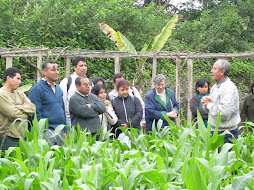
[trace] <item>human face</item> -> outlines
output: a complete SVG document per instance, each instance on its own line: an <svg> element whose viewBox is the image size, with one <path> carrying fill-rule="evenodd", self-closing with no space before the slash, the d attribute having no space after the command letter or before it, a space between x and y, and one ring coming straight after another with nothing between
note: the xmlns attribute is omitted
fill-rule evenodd
<svg viewBox="0 0 254 190"><path fill-rule="evenodd" d="M101 88L98 94L98 98L102 100L103 101L105 101L107 96L106 90L102 88Z"/></svg>
<svg viewBox="0 0 254 190"><path fill-rule="evenodd" d="M155 83L155 88L159 94L163 93L164 90L166 85L165 80L162 80L160 83L156 84Z"/></svg>
<svg viewBox="0 0 254 190"><path fill-rule="evenodd" d="M21 82L21 75L18 73L17 72L15 76L11 78L10 76L7 76L7 80L9 84L10 88L12 91L15 90L20 86Z"/></svg>
<svg viewBox="0 0 254 190"><path fill-rule="evenodd" d="M122 77L120 78L116 78L114 83L113 83L115 87L116 87L116 86L120 80L124 80L124 78Z"/></svg>
<svg viewBox="0 0 254 190"><path fill-rule="evenodd" d="M83 61L79 61L77 65L78 66L73 66L74 71L75 71L78 76L86 75L87 71L87 63Z"/></svg>
<svg viewBox="0 0 254 190"><path fill-rule="evenodd" d="M47 82L52 83L58 80L59 74L59 65L55 63L47 63L47 65L46 69L43 70L43 73Z"/></svg>
<svg viewBox="0 0 254 190"><path fill-rule="evenodd" d="M198 87L197 90L198 90L200 95L204 95L207 94L208 90L208 83L204 83L206 84L202 87Z"/></svg>
<svg viewBox="0 0 254 190"><path fill-rule="evenodd" d="M221 63L217 61L217 62L214 63L213 67L210 72L212 73L212 79L218 83L222 81L225 77L224 72L225 74L225 70L224 69L222 70L219 69L220 64Z"/></svg>
<svg viewBox="0 0 254 190"><path fill-rule="evenodd" d="M86 95L90 92L90 82L88 78L82 78L80 82L81 83L80 87L79 85L76 85L77 90L81 93L81 94Z"/></svg>
<svg viewBox="0 0 254 190"><path fill-rule="evenodd" d="M117 91L118 93L121 97L126 98L129 94L129 86L125 85L127 86L121 86Z"/></svg>

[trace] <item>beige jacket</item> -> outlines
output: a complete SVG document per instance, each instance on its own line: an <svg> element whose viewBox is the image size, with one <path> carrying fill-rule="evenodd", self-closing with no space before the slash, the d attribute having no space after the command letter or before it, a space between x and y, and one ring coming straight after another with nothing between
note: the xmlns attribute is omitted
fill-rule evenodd
<svg viewBox="0 0 254 190"><path fill-rule="evenodd" d="M7 135L13 138L25 137L25 133L24 128L26 126L21 126L21 121L16 121L14 125L12 126L13 121L18 118L27 119L27 117L32 115L35 112L36 108L34 104L30 101L24 93L18 91L14 91L14 93L11 93L7 91L2 87L1 89L0 87L0 137L4 137L9 125L11 125L11 127ZM26 123L25 121L26 125L27 127L27 121Z"/></svg>

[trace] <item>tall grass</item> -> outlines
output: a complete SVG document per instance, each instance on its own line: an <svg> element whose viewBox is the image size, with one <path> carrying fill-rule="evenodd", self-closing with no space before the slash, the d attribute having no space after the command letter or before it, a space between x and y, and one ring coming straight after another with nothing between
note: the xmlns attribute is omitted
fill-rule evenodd
<svg viewBox="0 0 254 190"><path fill-rule="evenodd" d="M30 132L26 130L26 140L20 138L20 147L10 148L4 153L0 159L0 189L75 189L122 189L126 190L139 189L187 189L194 190L239 189L254 189L254 182L253 177L254 173L253 166L254 157L253 146L254 145L252 128L247 124L248 133L241 135L237 140L233 140L234 144L223 144L223 139L224 135L218 135L217 129L211 137L210 128L210 124L206 129L203 123L200 115L198 115L198 130L195 124L188 125L184 119L181 127L177 127L173 122L169 120L169 127L161 128L161 123L158 124L158 132L153 125L153 131L149 134L145 134L134 129L127 131L123 128L125 135L129 137L131 144L130 148L124 143L116 139L109 138L110 132L105 134L101 134L100 141L96 141L94 136L86 131L82 131L79 126L75 129L69 127L69 135L64 139L64 146L50 146L44 138L44 133L47 128L47 120L33 121L33 126ZM59 135L64 126L58 126L55 131L54 135ZM220 120L218 120L217 127L218 128ZM218 147L222 149L218 153Z"/></svg>

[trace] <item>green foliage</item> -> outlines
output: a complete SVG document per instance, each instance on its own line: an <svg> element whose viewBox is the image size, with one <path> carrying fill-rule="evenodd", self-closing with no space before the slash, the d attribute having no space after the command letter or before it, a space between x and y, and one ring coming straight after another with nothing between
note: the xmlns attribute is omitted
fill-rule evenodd
<svg viewBox="0 0 254 190"><path fill-rule="evenodd" d="M26 140L20 139L20 147L10 148L4 153L0 159L0 183L1 189L177 189L244 189L253 187L253 151L254 145L252 128L247 125L247 132L234 141L234 144L223 144L223 139L224 135L218 135L218 129L211 137L209 125L206 129L199 113L198 116L198 129L193 125L188 126L184 120L182 127L178 127L169 119L169 127L160 128L162 123L158 123L158 133L155 129L153 124L153 132L149 134L144 134L141 130L139 133L133 128L129 131L122 127L125 135L129 137L131 144L130 148L124 143L116 139L107 138L110 134L109 130L99 141L95 141L95 137L86 131L81 131L80 127L69 129L69 135L64 140L64 146L50 146L44 138L44 133L47 128L47 119L40 120L39 122L35 119L30 132L26 130ZM54 135L59 135L63 126L58 126L55 131ZM219 118L217 128L221 120ZM222 147L219 153L218 147ZM231 147L233 151L228 151Z"/></svg>

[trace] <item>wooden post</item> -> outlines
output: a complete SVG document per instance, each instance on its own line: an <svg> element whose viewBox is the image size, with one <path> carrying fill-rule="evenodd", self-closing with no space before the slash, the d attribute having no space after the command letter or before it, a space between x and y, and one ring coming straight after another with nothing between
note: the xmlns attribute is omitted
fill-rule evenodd
<svg viewBox="0 0 254 190"><path fill-rule="evenodd" d="M12 67L13 57L6 57L6 69L10 67Z"/></svg>
<svg viewBox="0 0 254 190"><path fill-rule="evenodd" d="M181 61L180 57L177 57L176 60L176 98L179 103L179 107L181 110L181 106L180 93L180 73ZM181 114L180 116L180 111L179 109L179 114L177 118L176 119L176 124L177 122L179 127L179 122L181 118L180 119Z"/></svg>
<svg viewBox="0 0 254 190"><path fill-rule="evenodd" d="M153 61L152 74L151 88L152 90L153 86L153 79L155 78L157 69L157 59L155 55L154 54Z"/></svg>
<svg viewBox="0 0 254 190"><path fill-rule="evenodd" d="M70 74L70 69L71 61L71 57L67 57L66 65L65 72L65 77L68 77Z"/></svg>
<svg viewBox="0 0 254 190"><path fill-rule="evenodd" d="M37 64L37 68L41 69L42 63L42 51L38 51ZM42 76L41 75L39 71L37 71L37 82L39 82Z"/></svg>
<svg viewBox="0 0 254 190"><path fill-rule="evenodd" d="M188 69L188 101L187 106L188 104L187 111L187 121L189 125L191 123L192 115L190 110L190 106L189 102L193 95L192 91L193 93L192 85L193 87L193 61L192 59L188 59L187 61Z"/></svg>
<svg viewBox="0 0 254 190"><path fill-rule="evenodd" d="M120 53L116 53L115 56L115 73L119 73L120 71Z"/></svg>

